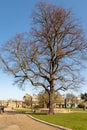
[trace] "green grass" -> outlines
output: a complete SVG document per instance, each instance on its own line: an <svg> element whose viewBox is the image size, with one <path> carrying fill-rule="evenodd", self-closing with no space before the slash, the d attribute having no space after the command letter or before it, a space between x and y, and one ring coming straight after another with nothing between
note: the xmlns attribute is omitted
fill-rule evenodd
<svg viewBox="0 0 87 130"><path fill-rule="evenodd" d="M83 113L83 108L71 108L71 111L77 111L75 112L79 111L78 112L82 111ZM87 109L84 111L87 112Z"/></svg>
<svg viewBox="0 0 87 130"><path fill-rule="evenodd" d="M45 115L41 114L43 115L39 114L34 114L33 116L37 118L45 121L48 122L58 125L64 126L65 127L70 128L74 130L87 130L87 112L82 112L80 113L60 113L53 115Z"/></svg>
<svg viewBox="0 0 87 130"><path fill-rule="evenodd" d="M26 113L31 112L31 109L23 108L15 108L14 110L21 113Z"/></svg>

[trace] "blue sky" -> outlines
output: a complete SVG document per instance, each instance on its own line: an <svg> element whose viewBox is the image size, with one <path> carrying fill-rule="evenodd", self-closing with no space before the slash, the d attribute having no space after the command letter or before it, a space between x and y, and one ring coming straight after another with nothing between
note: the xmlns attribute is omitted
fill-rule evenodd
<svg viewBox="0 0 87 130"><path fill-rule="evenodd" d="M25 32L29 31L30 27L30 17L33 10L34 8L35 10L35 4L39 1L37 0L4 0L0 0L0 45L2 44L14 36L18 33ZM8 99L10 98L19 99L21 100L23 96L27 93L33 94L38 92L33 88L29 88L30 84L27 84L26 87L25 91L20 90L17 86L13 86L13 79L12 77L1 72L0 73L0 99ZM72 9L72 11L77 19L78 18L79 18L83 26L85 32L87 32L87 0L48 0L48 2L51 2L59 6ZM82 92L87 92L87 87L85 82L84 87L79 93ZM82 72L87 81L87 70L86 70Z"/></svg>

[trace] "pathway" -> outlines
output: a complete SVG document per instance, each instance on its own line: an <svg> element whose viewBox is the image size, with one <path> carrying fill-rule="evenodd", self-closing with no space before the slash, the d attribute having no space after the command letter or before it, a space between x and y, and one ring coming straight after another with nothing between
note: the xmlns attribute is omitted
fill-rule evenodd
<svg viewBox="0 0 87 130"><path fill-rule="evenodd" d="M53 128L55 127L49 126L47 125L36 121L23 114L11 113L3 113L5 114L1 114L0 117L0 130L60 130L57 128Z"/></svg>

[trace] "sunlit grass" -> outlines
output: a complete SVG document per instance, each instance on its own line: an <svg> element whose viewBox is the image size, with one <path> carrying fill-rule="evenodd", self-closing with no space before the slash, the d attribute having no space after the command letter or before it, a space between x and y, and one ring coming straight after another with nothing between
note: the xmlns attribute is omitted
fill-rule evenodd
<svg viewBox="0 0 87 130"><path fill-rule="evenodd" d="M22 113L26 113L31 112L31 109L25 108L27 109L23 108L14 108L15 111Z"/></svg>
<svg viewBox="0 0 87 130"><path fill-rule="evenodd" d="M31 115L37 118L45 121L51 123L62 126L73 129L74 130L87 130L87 110L85 111L82 110L84 109L79 109L75 108L77 109L73 109L72 108L71 113L60 113L53 115L48 115L44 113L35 113L34 115L34 113ZM20 109L21 108L17 109L16 110L16 111L26 113L31 112L31 110L29 109L24 109L26 108L22 109L24 108Z"/></svg>
<svg viewBox="0 0 87 130"><path fill-rule="evenodd" d="M37 114L36 115L34 114L33 116L40 119L45 121L48 122L58 125L64 126L65 127L70 128L74 130L87 130L87 113L85 112L81 112L83 113L60 113L53 115L43 115L39 114L41 115Z"/></svg>

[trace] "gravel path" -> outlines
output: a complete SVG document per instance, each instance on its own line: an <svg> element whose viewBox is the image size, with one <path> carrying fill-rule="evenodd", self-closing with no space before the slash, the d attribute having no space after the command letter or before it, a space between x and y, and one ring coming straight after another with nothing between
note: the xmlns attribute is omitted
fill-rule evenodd
<svg viewBox="0 0 87 130"><path fill-rule="evenodd" d="M36 121L30 118L23 114L11 113L3 113L5 114L1 114L0 117L0 130L60 130L57 128L55 128L44 124Z"/></svg>

